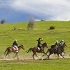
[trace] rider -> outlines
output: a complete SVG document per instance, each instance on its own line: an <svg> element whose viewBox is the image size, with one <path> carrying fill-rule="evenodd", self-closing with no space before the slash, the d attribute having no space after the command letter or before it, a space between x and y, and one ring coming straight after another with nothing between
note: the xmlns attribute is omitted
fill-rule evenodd
<svg viewBox="0 0 70 70"><path fill-rule="evenodd" d="M18 52L18 45L17 40L15 40L12 45L16 52Z"/></svg>
<svg viewBox="0 0 70 70"><path fill-rule="evenodd" d="M59 43L60 48L62 45L63 47L64 40L61 40Z"/></svg>
<svg viewBox="0 0 70 70"><path fill-rule="evenodd" d="M38 41L37 47L39 48L37 49L42 49L42 46L41 41L44 41L40 38L36 41Z"/></svg>

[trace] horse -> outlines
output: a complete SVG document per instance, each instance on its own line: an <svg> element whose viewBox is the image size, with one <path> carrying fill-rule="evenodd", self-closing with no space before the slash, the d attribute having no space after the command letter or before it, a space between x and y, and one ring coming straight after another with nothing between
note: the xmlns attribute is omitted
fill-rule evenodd
<svg viewBox="0 0 70 70"><path fill-rule="evenodd" d="M4 53L5 57L8 55L8 57L11 52L15 53L15 58L16 56L18 60L19 58L18 57L18 53L20 50L21 49L25 50L24 49L24 46L23 45L19 45L18 48L18 52L16 52L12 46L11 47L7 47Z"/></svg>
<svg viewBox="0 0 70 70"><path fill-rule="evenodd" d="M61 54L64 52L65 54L64 50L65 46L67 46L65 42L64 42L62 46L58 46L57 44L53 45L51 45L51 48L47 50L46 55L49 51L49 55L47 55L49 60L49 56L52 54L57 54L58 57L58 59L60 54L63 58L65 57Z"/></svg>
<svg viewBox="0 0 70 70"><path fill-rule="evenodd" d="M36 55L38 57L36 53L44 53L45 54L44 50L45 46L47 49L47 43L46 42L42 44L42 49L41 50L37 48L39 47L35 47L29 48L30 49L26 52L28 53L30 51L34 52L33 53L32 57L33 55L33 59L35 59L34 56Z"/></svg>

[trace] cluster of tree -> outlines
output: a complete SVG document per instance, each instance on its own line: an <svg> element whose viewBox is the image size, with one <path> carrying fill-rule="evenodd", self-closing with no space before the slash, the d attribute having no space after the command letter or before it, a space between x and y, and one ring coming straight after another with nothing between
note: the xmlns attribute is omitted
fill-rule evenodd
<svg viewBox="0 0 70 70"><path fill-rule="evenodd" d="M1 24L4 24L6 21L4 19L0 21Z"/></svg>
<svg viewBox="0 0 70 70"><path fill-rule="evenodd" d="M34 18L32 16L29 20L27 28L29 30L34 28L35 24Z"/></svg>

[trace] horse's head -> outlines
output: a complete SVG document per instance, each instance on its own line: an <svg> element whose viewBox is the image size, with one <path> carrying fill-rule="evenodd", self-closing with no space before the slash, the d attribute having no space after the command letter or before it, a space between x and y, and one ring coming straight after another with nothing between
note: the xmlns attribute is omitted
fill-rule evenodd
<svg viewBox="0 0 70 70"><path fill-rule="evenodd" d="M57 46L55 45L59 46L58 45L57 41L54 45Z"/></svg>
<svg viewBox="0 0 70 70"><path fill-rule="evenodd" d="M63 43L63 47L67 46L65 42Z"/></svg>
<svg viewBox="0 0 70 70"><path fill-rule="evenodd" d="M24 51L24 45L20 45L19 47L18 45L18 48L22 48Z"/></svg>
<svg viewBox="0 0 70 70"><path fill-rule="evenodd" d="M46 42L42 44L43 49L44 47L48 48L48 47Z"/></svg>

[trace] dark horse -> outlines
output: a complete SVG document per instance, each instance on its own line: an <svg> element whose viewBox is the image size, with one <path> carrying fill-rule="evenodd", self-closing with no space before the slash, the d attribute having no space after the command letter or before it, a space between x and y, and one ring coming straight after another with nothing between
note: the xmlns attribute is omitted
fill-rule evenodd
<svg viewBox="0 0 70 70"><path fill-rule="evenodd" d="M16 56L18 60L19 58L18 57L18 53L20 49L23 49L24 51L24 47L25 46L21 45L19 46L18 47L18 51L17 53L11 45L11 47L7 47L4 53L5 57L11 53L11 52L15 53L15 58Z"/></svg>
<svg viewBox="0 0 70 70"><path fill-rule="evenodd" d="M65 41L63 44L63 46L58 46L57 44L51 45L51 48L47 50L46 54L49 52L48 56L47 54L49 60L49 56L52 54L57 54L59 58L59 54L60 55L64 58L65 57L61 54L64 52L64 49L66 45Z"/></svg>
<svg viewBox="0 0 70 70"><path fill-rule="evenodd" d="M27 52L31 51L33 52L33 56L32 54L34 60L34 55L36 55L38 57L36 53L44 53L45 55L44 48L47 47L47 43L46 42L42 44L42 49L40 50L39 51L38 47L28 48L30 49L26 52L29 53Z"/></svg>

